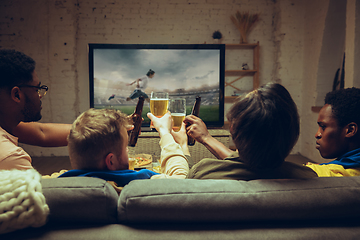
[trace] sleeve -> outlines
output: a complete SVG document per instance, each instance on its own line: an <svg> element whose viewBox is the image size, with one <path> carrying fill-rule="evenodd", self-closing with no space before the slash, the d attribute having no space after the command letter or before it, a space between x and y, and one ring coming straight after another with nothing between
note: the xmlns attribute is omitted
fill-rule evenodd
<svg viewBox="0 0 360 240"><path fill-rule="evenodd" d="M31 159L30 159L25 156L18 156L20 157L10 156L12 157L8 157L0 161L0 169L5 170L17 169L22 170L32 169L33 168L31 164Z"/></svg>
<svg viewBox="0 0 360 240"><path fill-rule="evenodd" d="M355 176L359 176L360 174L360 169L344 169L344 167L340 165L334 164L321 165L309 163L306 166L310 168L317 173L318 177L338 177Z"/></svg>
<svg viewBox="0 0 360 240"><path fill-rule="evenodd" d="M31 164L31 157L21 148L16 146L15 150L11 151L13 147L9 146L11 147L10 151L6 152L6 154L0 154L0 169L6 170L15 169L24 170L31 169L33 168ZM2 145L0 150L3 150L6 146ZM5 148L7 150L9 150L9 148Z"/></svg>
<svg viewBox="0 0 360 240"><path fill-rule="evenodd" d="M161 153L160 163L161 165L161 174L152 176L151 179L170 178L185 179L189 171L189 166L186 158L179 144L177 144L170 133L163 136L160 141Z"/></svg>

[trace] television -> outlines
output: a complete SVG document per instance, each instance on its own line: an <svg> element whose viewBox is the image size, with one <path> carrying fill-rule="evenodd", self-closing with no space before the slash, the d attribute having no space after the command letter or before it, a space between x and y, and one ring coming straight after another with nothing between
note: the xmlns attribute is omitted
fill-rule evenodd
<svg viewBox="0 0 360 240"><path fill-rule="evenodd" d="M218 128L224 126L224 88L225 44L89 44L89 75L90 97L90 107L100 109L104 108L117 109L129 115L134 112L138 99L129 99L137 84L128 85L137 79L146 75L151 68L156 74L148 80L147 87L143 91L150 97L151 91L164 91L169 93L169 98L182 97L186 99L186 113L190 115L197 95L201 97L201 103L199 116L209 128ZM149 130L150 121L145 114L150 111L149 102L145 100L142 116L144 120L142 124L142 131Z"/></svg>

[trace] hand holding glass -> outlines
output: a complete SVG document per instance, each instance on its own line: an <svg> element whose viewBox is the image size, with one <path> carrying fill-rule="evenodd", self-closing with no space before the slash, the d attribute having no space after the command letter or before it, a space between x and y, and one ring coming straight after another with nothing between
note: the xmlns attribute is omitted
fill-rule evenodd
<svg viewBox="0 0 360 240"><path fill-rule="evenodd" d="M169 101L168 93L162 92L151 92L150 103L150 112L155 116L159 118L163 116L164 116L168 109L168 105ZM151 128L153 128L152 122L150 125Z"/></svg>
<svg viewBox="0 0 360 240"><path fill-rule="evenodd" d="M182 123L185 118L186 114L186 100L183 98L175 98L169 100L169 111L171 112L171 116L173 120L173 129L176 133L177 132L180 130Z"/></svg>

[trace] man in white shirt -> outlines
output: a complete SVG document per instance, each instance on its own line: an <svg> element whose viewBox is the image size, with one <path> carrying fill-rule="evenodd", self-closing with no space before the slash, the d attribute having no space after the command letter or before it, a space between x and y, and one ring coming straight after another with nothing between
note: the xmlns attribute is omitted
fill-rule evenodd
<svg viewBox="0 0 360 240"><path fill-rule="evenodd" d="M148 96L144 91L147 87L147 86L149 79L154 77L155 73L154 71L150 69L145 76L142 77L137 79L129 84L127 85L129 86L134 84L135 82L136 84L136 88L133 92L126 100L129 101L133 99L138 98L141 96L142 96L146 99L145 100L149 101L149 97Z"/></svg>

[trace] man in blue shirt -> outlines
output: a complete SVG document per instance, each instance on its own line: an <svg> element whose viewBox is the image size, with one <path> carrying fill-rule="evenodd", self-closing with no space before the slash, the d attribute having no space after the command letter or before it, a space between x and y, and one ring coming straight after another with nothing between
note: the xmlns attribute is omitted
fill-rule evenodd
<svg viewBox="0 0 360 240"><path fill-rule="evenodd" d="M189 170L187 161L183 151L179 144L175 142L172 133L186 136L185 131L185 124L182 128L182 133L173 133L171 115L168 113L160 119L148 112L148 116L152 121L160 136L161 157L160 161L162 170L161 174L145 169L139 171L129 170L128 153L128 136L127 131L133 127L129 121L128 116L116 110L104 109L89 109L80 115L74 122L68 138L68 147L70 160L73 170L68 171L58 177L85 176L96 177L115 182L118 187L122 187L131 181L138 179L161 178L185 178ZM186 137L176 139L186 141Z"/></svg>
<svg viewBox="0 0 360 240"><path fill-rule="evenodd" d="M324 163L320 165L312 164L306 165L318 173L318 176L356 176L360 175L360 135L359 131L360 117L360 89L352 87L354 88L341 89L328 93L325 98L325 104L320 111L317 122L319 126L318 130L315 136L316 140L316 147L319 151L322 157L326 159L336 159L328 163Z"/></svg>

